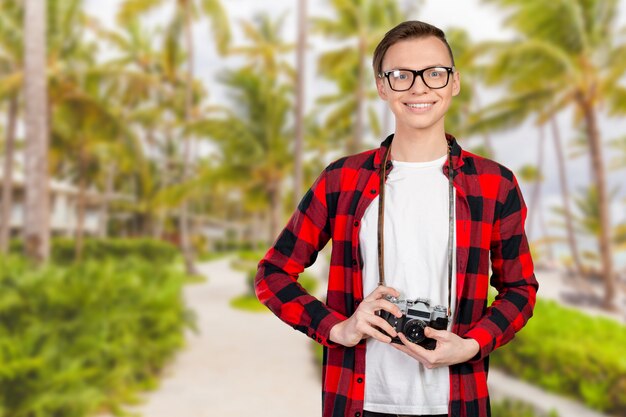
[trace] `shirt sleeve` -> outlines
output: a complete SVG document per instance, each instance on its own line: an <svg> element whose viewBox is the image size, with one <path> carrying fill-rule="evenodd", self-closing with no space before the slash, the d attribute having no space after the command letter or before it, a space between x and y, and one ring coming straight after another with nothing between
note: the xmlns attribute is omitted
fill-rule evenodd
<svg viewBox="0 0 626 417"><path fill-rule="evenodd" d="M258 299L283 321L317 341L329 347L338 346L329 340L330 329L336 324L346 319L346 317L330 308L324 303L307 292L297 281L300 273L307 267L314 263L320 250L324 247L330 238L330 221L326 201L326 171L324 171L307 192L274 244L259 263L255 281L255 291Z"/></svg>
<svg viewBox="0 0 626 417"><path fill-rule="evenodd" d="M497 291L497 296L484 315L465 336L476 340L480 346L480 351L473 360L479 360L484 358L495 349L509 342L532 316L535 303L538 286L534 273L534 268L524 227L527 211L522 195L515 177L502 188L496 207L491 239L491 252L492 274L490 283Z"/></svg>

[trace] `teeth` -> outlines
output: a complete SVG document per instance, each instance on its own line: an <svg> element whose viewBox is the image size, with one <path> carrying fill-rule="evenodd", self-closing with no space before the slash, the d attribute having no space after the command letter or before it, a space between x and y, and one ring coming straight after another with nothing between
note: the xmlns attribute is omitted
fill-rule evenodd
<svg viewBox="0 0 626 417"><path fill-rule="evenodd" d="M406 105L412 108L426 108L432 106L432 103L417 103L413 104L408 104Z"/></svg>

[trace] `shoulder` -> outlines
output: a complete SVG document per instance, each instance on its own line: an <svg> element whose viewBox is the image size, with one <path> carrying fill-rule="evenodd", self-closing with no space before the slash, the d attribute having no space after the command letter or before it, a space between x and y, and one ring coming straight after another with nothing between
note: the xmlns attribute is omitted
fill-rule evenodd
<svg viewBox="0 0 626 417"><path fill-rule="evenodd" d="M366 151L355 154L342 157L332 162L326 167L325 172L329 173L335 173L343 171L365 169L374 170L374 159L377 149L371 149Z"/></svg>
<svg viewBox="0 0 626 417"><path fill-rule="evenodd" d="M495 180L497 179L508 183L512 183L516 182L515 176L513 171L500 163L485 157L463 150L461 156L463 163L461 167L461 172L466 175L470 176L487 177L491 177Z"/></svg>
<svg viewBox="0 0 626 417"><path fill-rule="evenodd" d="M501 164L493 160L469 152L463 151L461 156L463 163L460 168L461 174L460 183L467 195L469 199L479 200L484 202L485 199L498 202L502 204L510 200L518 200L522 199L521 192L519 185L512 170Z"/></svg>

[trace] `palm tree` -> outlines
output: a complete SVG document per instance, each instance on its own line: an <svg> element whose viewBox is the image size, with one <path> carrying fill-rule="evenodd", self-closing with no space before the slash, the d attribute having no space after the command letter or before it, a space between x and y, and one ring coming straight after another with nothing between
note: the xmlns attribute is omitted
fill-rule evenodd
<svg viewBox="0 0 626 417"><path fill-rule="evenodd" d="M255 207L268 210L269 240L273 240L278 234L282 218L282 210L281 191L286 174L291 167L290 138L292 133L287 124L291 105L290 94L292 90L292 85L271 77L259 69L245 67L224 76L223 81L230 89L234 110L226 110L222 118L206 119L195 126L197 132L210 137L218 144L220 151L220 164L214 177L218 177L232 186L241 190L249 208Z"/></svg>
<svg viewBox="0 0 626 417"><path fill-rule="evenodd" d="M11 216L12 208L13 188L12 179L14 163L14 155L18 113L18 102L20 94L22 73L21 69L22 61L22 32L19 28L22 20L22 11L14 1L7 1L0 4L0 100L8 100L7 111L2 193L0 195L1 206L0 211L0 254L7 254L9 246Z"/></svg>
<svg viewBox="0 0 626 417"><path fill-rule="evenodd" d="M298 5L298 34L296 64L297 77L296 82L295 133L294 160L294 207L296 207L302 195L303 175L303 162L304 124L304 109L306 93L305 89L306 73L305 51L307 46L307 1L305 0L299 0Z"/></svg>
<svg viewBox="0 0 626 417"><path fill-rule="evenodd" d="M541 182L543 181L543 173L545 138L544 126L538 126L538 148L537 165L525 165L520 171L521 179L527 182L533 183L531 194L530 204L528 210L527 232L531 239L534 237L533 230L535 223L535 219L537 214L540 210Z"/></svg>
<svg viewBox="0 0 626 417"><path fill-rule="evenodd" d="M66 172L71 172L75 175L74 182L78 184L78 195L77 204L78 214L75 234L76 242L76 258L81 259L88 188L94 186L99 179L110 174L107 166L114 161L120 166L131 157L138 166L141 161L141 153L132 134L126 129L122 109L116 102L117 90L110 88L108 75L97 68L95 73L87 72L74 83L75 89L68 89L65 93L63 99L54 109L52 130L54 147L65 154L75 155L73 160L62 160Z"/></svg>
<svg viewBox="0 0 626 417"><path fill-rule="evenodd" d="M26 194L25 201L24 238L26 255L38 263L43 263L48 259L50 250L49 243L49 227L48 156L48 107L46 65L46 5L37 0L24 0L24 86L26 146L25 161L25 184Z"/></svg>
<svg viewBox="0 0 626 417"><path fill-rule="evenodd" d="M626 69L625 46L615 46L617 6L616 0L570 1L561 0L547 3L539 0L484 0L502 7L509 12L507 23L516 30L520 37L503 46L498 58L500 75L508 78L507 84L515 91L540 91L553 97L546 113L552 116L565 107L574 106L576 118L585 128L592 169L593 180L599 197L600 229L598 241L602 262L602 275L605 285L604 307L614 309L615 280L612 252L608 194L602 152L602 144L597 121L598 104L608 98L611 104L611 97L626 90L618 85ZM526 102L526 106L532 106L533 102Z"/></svg>
<svg viewBox="0 0 626 417"><path fill-rule="evenodd" d="M561 199L563 203L563 208L568 246L569 246L575 270L579 275L583 275L583 266L574 230L574 225L571 206L571 201L569 189L569 182L565 170L565 154L563 150L561 136L556 117L552 116L549 121L551 127L553 140L555 148L555 152L557 159L557 164L561 194Z"/></svg>
<svg viewBox="0 0 626 417"><path fill-rule="evenodd" d="M463 82L461 92L452 102L446 116L446 130L453 133L459 138L463 138L475 133L480 134L483 139L483 146L479 153L490 158L495 158L495 152L489 131L473 132L469 129L472 127L471 120L472 112L481 109L480 97L481 85L484 85L482 77L485 71L484 64L479 62L481 52L484 48L484 43L474 43L466 30L458 28L451 28L446 30L446 37L453 50L455 66L462 76Z"/></svg>
<svg viewBox="0 0 626 417"><path fill-rule="evenodd" d="M188 125L194 122L193 75L195 56L192 32L193 19L201 13L210 18L212 31L217 42L218 51L225 53L230 40L230 31L226 13L219 0L174 0L175 12L170 26L171 32L176 41L184 41L187 57L186 68L184 80L184 123ZM188 209L188 203L185 198L181 203L179 215L179 222L181 247L186 267L187 273L191 275L197 274L194 262L194 256L189 234ZM121 22L131 20L138 14L147 12L166 3L171 3L171 0L125 0L121 6L118 17ZM183 137L183 172L182 181L186 182L190 178L192 165L191 142L191 137Z"/></svg>
<svg viewBox="0 0 626 417"><path fill-rule="evenodd" d="M117 52L114 58L99 66L108 78L119 99L119 104L124 110L120 115L146 149L146 159L139 153L140 161L133 166L119 166L119 158L117 169L124 171L140 186L136 188L136 202L125 209L136 212L142 226L142 232L157 238L162 238L169 211L177 208L168 203L157 204L160 191L171 186L176 176L175 170L180 164L173 163L176 157L173 141L177 116L174 110L180 106L177 90L181 84L178 80L178 69L182 64L184 57L176 41L177 31L168 30L165 34L143 27L138 17L125 21L120 30L108 30L92 19L89 24L98 37L111 45ZM155 46L155 38L160 42L160 46ZM110 175L107 184L112 185L110 180L114 180ZM157 165L159 169L154 169L153 163ZM103 224L105 215L103 207Z"/></svg>
<svg viewBox="0 0 626 417"><path fill-rule="evenodd" d="M3 172L3 182L1 198L2 205L0 210L0 254L7 254L9 247L12 205L13 183L12 179L16 130L17 124L18 108L17 95L15 92L9 100L7 116L4 161Z"/></svg>
<svg viewBox="0 0 626 417"><path fill-rule="evenodd" d="M367 75L369 71L365 60L372 54L375 47L387 30L404 20L408 12L401 11L395 0L331 0L330 2L336 13L336 18L313 18L313 30L328 38L336 40L342 44L341 48L322 54L319 64L320 72L337 83L339 90L336 96L328 96L321 99L324 104L337 103L338 110L328 117L335 120L339 117L350 120L350 127L348 133L343 128L347 144L347 152L352 153L362 150L365 128L365 112L367 102L377 96L370 91L375 86ZM345 126L345 121L340 125Z"/></svg>

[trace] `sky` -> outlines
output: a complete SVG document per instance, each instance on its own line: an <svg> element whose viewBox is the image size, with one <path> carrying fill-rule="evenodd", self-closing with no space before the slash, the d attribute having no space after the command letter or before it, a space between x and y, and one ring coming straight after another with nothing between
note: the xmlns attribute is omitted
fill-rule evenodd
<svg viewBox="0 0 626 417"><path fill-rule="evenodd" d="M512 37L512 32L503 27L504 16L499 10L478 0L423 0L411 19L423 20L442 28L459 27L466 29L473 41L502 40ZM237 59L224 59L216 54L207 22L195 25L194 32L196 43L196 63L195 74L204 81L208 88L212 102L222 103L227 96L222 86L216 82L217 73L236 67ZM527 124L518 128L492 135L498 161L515 171L519 170L524 164L536 163L540 136L536 127ZM249 19L257 13L266 12L276 16L287 13L284 29L284 38L296 42L296 14L297 0L223 0L235 31L235 43L242 40L237 21ZM544 182L542 186L542 207L549 213L549 207L560 204L560 195L554 149L550 140L546 145ZM315 93L332 91L332 86L316 76L314 52L328 48L330 43L310 37L311 49L307 56L306 74L308 95L307 108L312 105ZM108 26L113 26L115 16L120 0L85 0L86 11ZM567 162L571 189L575 190L587 185L590 177L590 161L584 156ZM602 118L600 126L601 133L608 139L626 130L626 121L622 119L612 119ZM308 11L310 16L332 16L332 11L327 0L308 0ZM560 116L558 122L562 130L564 142L572 138L577 134L571 129L572 115L568 113ZM165 7L148 17L148 21L156 23L167 21L172 9ZM622 196L626 196L626 185L618 178L624 174L620 173L609 173L611 187L621 187L618 192ZM626 219L623 201L612 206L612 216L615 221ZM621 0L618 18L620 25L626 26L625 12L626 0ZM528 203L532 189L530 185L521 183L522 190ZM469 144L478 144L479 138L470 138ZM372 139L369 143L373 148L380 141ZM492 93L487 92L485 96L487 103ZM382 102L379 111L386 111Z"/></svg>

